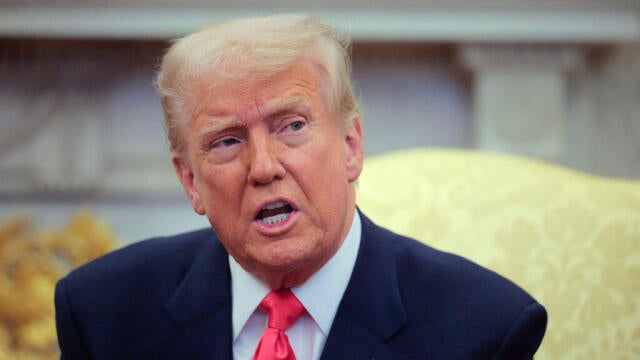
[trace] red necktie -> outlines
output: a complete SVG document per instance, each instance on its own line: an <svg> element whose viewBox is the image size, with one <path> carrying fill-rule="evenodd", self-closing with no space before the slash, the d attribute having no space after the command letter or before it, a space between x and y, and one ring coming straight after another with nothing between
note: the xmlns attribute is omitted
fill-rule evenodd
<svg viewBox="0 0 640 360"><path fill-rule="evenodd" d="M269 314L268 325L259 342L252 360L296 360L295 355L285 332L306 311L304 307L289 289L272 290L261 302L260 307Z"/></svg>

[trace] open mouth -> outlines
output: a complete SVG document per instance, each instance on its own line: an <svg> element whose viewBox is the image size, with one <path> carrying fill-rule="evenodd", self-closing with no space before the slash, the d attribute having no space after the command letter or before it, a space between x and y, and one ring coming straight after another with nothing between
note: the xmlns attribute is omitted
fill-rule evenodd
<svg viewBox="0 0 640 360"><path fill-rule="evenodd" d="M259 211L255 219L264 223L264 224L271 225L281 223L287 220L288 218L294 210L290 205L284 202L280 201L273 203L266 206Z"/></svg>

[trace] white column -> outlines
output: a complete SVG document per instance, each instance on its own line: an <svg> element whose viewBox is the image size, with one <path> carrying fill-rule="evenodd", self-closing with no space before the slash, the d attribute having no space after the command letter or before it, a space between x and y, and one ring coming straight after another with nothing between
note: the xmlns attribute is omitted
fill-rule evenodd
<svg viewBox="0 0 640 360"><path fill-rule="evenodd" d="M461 61L474 72L473 94L474 132L474 144L476 148L495 151L514 153L563 163L566 156L566 73L583 67L583 57L579 48L571 47L544 45L469 45L460 48Z"/></svg>

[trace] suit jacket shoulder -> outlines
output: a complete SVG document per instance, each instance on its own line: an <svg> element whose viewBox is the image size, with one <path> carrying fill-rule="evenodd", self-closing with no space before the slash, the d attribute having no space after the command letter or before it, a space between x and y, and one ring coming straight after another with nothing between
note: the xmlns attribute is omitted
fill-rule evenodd
<svg viewBox="0 0 640 360"><path fill-rule="evenodd" d="M531 359L541 341L546 327L546 311L530 295L510 281L459 256L442 252L377 226L362 215L362 242L355 268L332 328L323 358L327 360L347 353L353 358L399 359ZM355 346L338 339L346 339Z"/></svg>
<svg viewBox="0 0 640 360"><path fill-rule="evenodd" d="M210 228L172 237L150 239L129 246L109 254L75 270L58 282L55 295L57 328L59 341L64 358L76 359L91 358L152 358L152 353L177 342L186 333L185 328L194 328L204 323L222 309L230 308L228 255ZM184 358L188 353L189 348L198 349L202 346L190 346L190 341L182 341L182 346L174 347L171 351L184 351L172 358ZM222 311L220 317L229 317L228 328L218 337L227 339L230 328L230 312ZM167 350L162 358L171 358L171 352Z"/></svg>

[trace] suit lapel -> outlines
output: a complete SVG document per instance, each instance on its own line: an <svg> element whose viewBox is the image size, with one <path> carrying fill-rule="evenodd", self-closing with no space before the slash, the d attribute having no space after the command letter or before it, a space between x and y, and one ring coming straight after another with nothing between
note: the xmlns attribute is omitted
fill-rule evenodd
<svg viewBox="0 0 640 360"><path fill-rule="evenodd" d="M402 302L396 273L395 258L393 244L382 237L381 230L362 214L362 238L357 260L350 280L336 315L323 352L322 359L348 358L402 359L406 357L389 346L385 342L398 332L406 322L406 315Z"/></svg>
<svg viewBox="0 0 640 360"><path fill-rule="evenodd" d="M177 331L149 346L144 354L143 358L157 358L174 359L199 358L232 359L232 346L230 277L227 253L216 238L208 240L201 252L192 264L183 281L166 303L165 308L177 326Z"/></svg>

